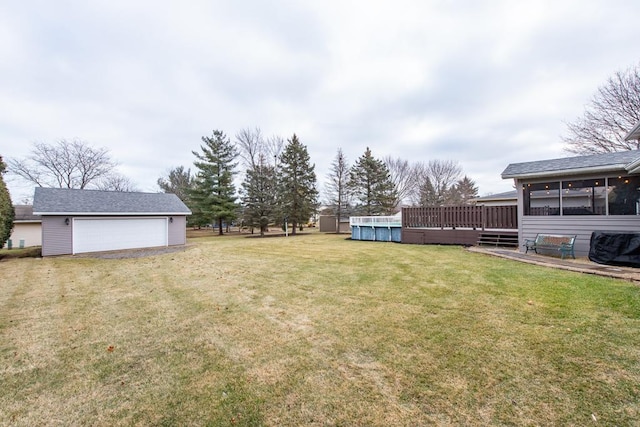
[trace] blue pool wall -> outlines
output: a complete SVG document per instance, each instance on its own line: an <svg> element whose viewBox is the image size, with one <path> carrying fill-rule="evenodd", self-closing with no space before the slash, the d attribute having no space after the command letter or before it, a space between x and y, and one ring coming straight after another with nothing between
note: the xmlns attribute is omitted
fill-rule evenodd
<svg viewBox="0 0 640 427"><path fill-rule="evenodd" d="M368 241L401 242L401 225L351 225L351 240L357 240Z"/></svg>

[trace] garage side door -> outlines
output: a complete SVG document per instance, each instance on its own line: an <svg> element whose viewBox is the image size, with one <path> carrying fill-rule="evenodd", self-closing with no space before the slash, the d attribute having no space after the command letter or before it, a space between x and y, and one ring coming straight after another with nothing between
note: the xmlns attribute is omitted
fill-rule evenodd
<svg viewBox="0 0 640 427"><path fill-rule="evenodd" d="M88 219L82 218L74 218L73 225L73 253L78 253L152 247L167 245L167 218L92 218Z"/></svg>

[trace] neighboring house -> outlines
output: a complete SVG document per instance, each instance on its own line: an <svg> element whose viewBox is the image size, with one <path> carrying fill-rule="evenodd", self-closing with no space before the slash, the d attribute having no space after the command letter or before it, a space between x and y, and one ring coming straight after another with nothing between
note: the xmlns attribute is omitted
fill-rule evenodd
<svg viewBox="0 0 640 427"><path fill-rule="evenodd" d="M577 235L575 250L577 256L586 256L590 248L590 238L593 231L633 232L640 231L640 150L629 151L509 164L502 174L502 179L514 179L517 191L519 240L521 248L525 239L534 239L537 233L544 233Z"/></svg>
<svg viewBox="0 0 640 427"><path fill-rule="evenodd" d="M14 248L19 247L24 247L41 246L42 239L41 226L41 217L33 214L33 206L29 205L14 205L15 212L14 227L10 239Z"/></svg>
<svg viewBox="0 0 640 427"><path fill-rule="evenodd" d="M175 194L126 192L48 188L37 187L34 193L33 213L42 217L42 256L165 246L186 244L186 216L192 213Z"/></svg>
<svg viewBox="0 0 640 427"><path fill-rule="evenodd" d="M506 192L493 194L472 199L471 200L475 205L480 206L512 206L517 205L517 191L513 190Z"/></svg>

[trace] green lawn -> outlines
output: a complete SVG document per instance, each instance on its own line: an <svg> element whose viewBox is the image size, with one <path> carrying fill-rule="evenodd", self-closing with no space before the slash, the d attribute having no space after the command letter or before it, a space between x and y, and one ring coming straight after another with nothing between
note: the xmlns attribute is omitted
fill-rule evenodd
<svg viewBox="0 0 640 427"><path fill-rule="evenodd" d="M186 251L135 259L53 258L0 260L0 424L21 425L367 425L388 426L443 425L636 425L640 417L640 288L632 283L534 266L467 252L463 248L351 241L342 236L314 234L285 238L210 237L194 239Z"/></svg>

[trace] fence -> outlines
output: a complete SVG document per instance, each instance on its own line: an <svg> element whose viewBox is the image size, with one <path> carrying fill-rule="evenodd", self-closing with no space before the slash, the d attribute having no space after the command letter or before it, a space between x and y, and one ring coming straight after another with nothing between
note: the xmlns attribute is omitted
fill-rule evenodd
<svg viewBox="0 0 640 427"><path fill-rule="evenodd" d="M517 229L517 206L470 206L417 207L402 208L402 228L438 228L442 229L449 228L455 229L456 228L479 229L483 230L488 229Z"/></svg>

